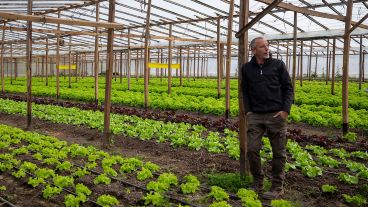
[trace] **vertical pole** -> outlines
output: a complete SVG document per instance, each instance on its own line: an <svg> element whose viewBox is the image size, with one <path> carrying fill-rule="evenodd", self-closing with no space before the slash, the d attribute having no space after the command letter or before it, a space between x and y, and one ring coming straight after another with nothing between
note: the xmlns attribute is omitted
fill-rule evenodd
<svg viewBox="0 0 368 207"><path fill-rule="evenodd" d="M308 72L309 70L308 75L308 80L311 81L311 70L312 66L311 63L312 65L312 60L313 46L313 41L311 41L310 50L309 59L309 63Z"/></svg>
<svg viewBox="0 0 368 207"><path fill-rule="evenodd" d="M332 73L331 88L331 94L334 95L335 95L334 87L335 85L335 70L336 54L336 37L334 37L333 40L333 46L332 50L333 48L332 61Z"/></svg>
<svg viewBox="0 0 368 207"><path fill-rule="evenodd" d="M31 129L32 109L32 67L31 63L32 59L32 21L27 21L27 32L26 51L26 60L27 80L27 129L29 130ZM28 15L32 15L32 4L33 4L32 0L28 0L27 11Z"/></svg>
<svg viewBox="0 0 368 207"><path fill-rule="evenodd" d="M60 96L59 81L59 72L60 56L60 25L58 22L57 27L57 33L56 50L56 97L58 101ZM60 18L60 10L58 10L58 18Z"/></svg>
<svg viewBox="0 0 368 207"><path fill-rule="evenodd" d="M10 82L12 86L13 76L13 71L12 73L13 69L13 51L12 42L10 45L10 80L12 82Z"/></svg>
<svg viewBox="0 0 368 207"><path fill-rule="evenodd" d="M315 65L315 69L314 73L317 79L317 70L318 56L319 52L317 50L316 54Z"/></svg>
<svg viewBox="0 0 368 207"><path fill-rule="evenodd" d="M296 58L297 42L297 13L298 12L294 11L294 21L293 38L293 59L292 80L292 84L294 92L295 93L296 74Z"/></svg>
<svg viewBox="0 0 368 207"><path fill-rule="evenodd" d="M329 66L329 39L327 39L327 46L326 61L326 74L325 72L326 76L325 78L326 84L327 86L329 79L329 70L328 72Z"/></svg>
<svg viewBox="0 0 368 207"><path fill-rule="evenodd" d="M286 65L288 72L290 72L289 63L289 41L287 42L286 53Z"/></svg>
<svg viewBox="0 0 368 207"><path fill-rule="evenodd" d="M347 9L346 13L344 42L343 59L343 71L342 92L342 108L343 124L342 126L343 130L343 134L346 134L348 131L348 120L349 122L348 115L348 75L349 67L348 69L349 63L349 57L350 49L349 51L350 45L350 35L348 32L351 27L352 12L353 0L348 0Z"/></svg>
<svg viewBox="0 0 368 207"><path fill-rule="evenodd" d="M48 86L48 76L49 60L48 54L49 46L48 48L49 42L48 37L46 40L46 50L45 65L46 63L45 72L45 86Z"/></svg>
<svg viewBox="0 0 368 207"><path fill-rule="evenodd" d="M144 98L145 102L144 103L144 107L147 109L149 105L149 101L148 92L149 91L148 86L148 75L149 77L148 70L148 59L149 61L148 52L148 47L150 32L150 24L151 6L151 0L148 0L148 4L146 20L145 23L146 23L145 32L144 52L144 92L145 90Z"/></svg>
<svg viewBox="0 0 368 207"><path fill-rule="evenodd" d="M169 57L168 58L168 94L171 94L171 82L172 76L171 78L172 74L172 38L171 40L172 36L172 24L169 24L169 44L168 53Z"/></svg>
<svg viewBox="0 0 368 207"><path fill-rule="evenodd" d="M121 50L120 52L119 61L118 59L119 63L119 77L120 83L122 83L123 71L123 53Z"/></svg>
<svg viewBox="0 0 368 207"><path fill-rule="evenodd" d="M301 44L300 59L300 85L302 88L303 84L303 43L304 45L303 40L301 40Z"/></svg>
<svg viewBox="0 0 368 207"><path fill-rule="evenodd" d="M139 73L139 56L140 50L137 50L136 53L136 64L135 71L136 81L138 81Z"/></svg>
<svg viewBox="0 0 368 207"><path fill-rule="evenodd" d="M234 0L230 0L229 5L230 3L228 22L227 40L227 44L226 63L226 85L225 108L226 106L225 113L225 117L227 120L230 116L230 80L231 60L231 53L232 33L233 18L234 8Z"/></svg>
<svg viewBox="0 0 368 207"><path fill-rule="evenodd" d="M99 59L99 28L97 27L95 28L96 34L95 39L95 43L94 64L94 79L95 97L95 104L97 107L99 102L98 99L98 81L99 77L98 73L98 69L99 63L98 65ZM99 22L99 14L100 10L99 1L96 1L96 22ZM102 71L102 66L101 69Z"/></svg>
<svg viewBox="0 0 368 207"><path fill-rule="evenodd" d="M113 60L114 52L113 54L114 38L114 29L112 28L108 28L107 53L106 74L105 78L106 78L105 94L104 107L104 136L103 143L106 148L109 145L110 141L110 121L111 99L111 88L112 82L113 64ZM113 21L114 23L115 15L115 0L109 0L109 11L108 22L112 23Z"/></svg>
<svg viewBox="0 0 368 207"><path fill-rule="evenodd" d="M180 78L180 86L184 85L183 84L182 80L183 76L183 64L184 60L183 62L182 52L182 48L180 45L179 52L179 57L180 63L179 61L180 67L180 74L179 72Z"/></svg>
<svg viewBox="0 0 368 207"><path fill-rule="evenodd" d="M127 60L127 78L128 90L132 89L131 88L131 83L129 82L131 82L130 78L131 74L131 52L130 43L131 45L130 40L130 29L128 29L128 52L127 57L128 55Z"/></svg>
<svg viewBox="0 0 368 207"><path fill-rule="evenodd" d="M41 56L41 80L43 83L44 79L44 72L45 68L44 65L45 61L44 63L44 56Z"/></svg>
<svg viewBox="0 0 368 207"><path fill-rule="evenodd" d="M18 65L17 61L18 61L16 57L14 60L14 80L16 80L18 76Z"/></svg>
<svg viewBox="0 0 368 207"><path fill-rule="evenodd" d="M71 46L72 36L69 36L69 50L68 57L69 61L68 68L68 87L71 88L71 69L72 59L71 50Z"/></svg>
<svg viewBox="0 0 368 207"><path fill-rule="evenodd" d="M187 56L187 69L186 67L187 70L186 75L188 83L190 80L189 75L190 77L190 49L188 45Z"/></svg>
<svg viewBox="0 0 368 207"><path fill-rule="evenodd" d="M75 78L75 82L79 81L78 80L78 72L79 66L78 68L79 59L79 55L76 51L74 58L75 56L75 65L74 63L75 67L75 73L74 71ZM93 71L93 67L92 67L91 71L92 69L91 74L95 73Z"/></svg>
<svg viewBox="0 0 368 207"><path fill-rule="evenodd" d="M362 83L362 79L363 63L362 65L363 61L363 37L364 36L360 35L360 45L359 60L359 90L361 90Z"/></svg>
<svg viewBox="0 0 368 207"><path fill-rule="evenodd" d="M201 50L200 46L198 46L198 50L197 61L197 78L201 77L200 76L200 57L201 59L200 54Z"/></svg>
<svg viewBox="0 0 368 207"><path fill-rule="evenodd" d="M2 34L2 43L3 41L1 48L1 74L2 90L2 94L4 97L5 93L5 86L4 81L5 83L4 74L4 52L5 46L4 42L5 38L5 31L6 23L4 22Z"/></svg>
<svg viewBox="0 0 368 207"><path fill-rule="evenodd" d="M247 157L247 136L246 132L247 128L247 124L245 116L245 110L243 100L243 94L241 84L242 86L242 70L241 72L242 67L248 60L248 30L239 39L238 63L239 72L238 73L238 84L239 118L239 133L240 155L240 173L242 178L249 173L249 165ZM239 30L245 26L248 22L249 14L249 1L245 0L241 0L240 3L239 27Z"/></svg>
<svg viewBox="0 0 368 207"><path fill-rule="evenodd" d="M194 46L194 52L193 57L194 55L193 60L193 80L195 80L196 72L196 46Z"/></svg>

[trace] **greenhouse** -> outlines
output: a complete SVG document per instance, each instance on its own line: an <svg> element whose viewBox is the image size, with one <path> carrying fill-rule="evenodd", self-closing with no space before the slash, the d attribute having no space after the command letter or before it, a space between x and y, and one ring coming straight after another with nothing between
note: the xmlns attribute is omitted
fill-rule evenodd
<svg viewBox="0 0 368 207"><path fill-rule="evenodd" d="M61 0L0 0L0 77L0 203L4 206L194 206L224 207L231 206L368 206L368 4L367 0L250 0Z"/></svg>

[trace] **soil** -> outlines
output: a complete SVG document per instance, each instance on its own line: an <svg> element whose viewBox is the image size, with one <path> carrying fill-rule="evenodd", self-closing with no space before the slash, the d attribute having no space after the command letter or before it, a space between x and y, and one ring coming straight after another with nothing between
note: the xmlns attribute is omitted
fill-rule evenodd
<svg viewBox="0 0 368 207"><path fill-rule="evenodd" d="M150 161L156 163L164 169L163 171L170 171L178 175L184 175L190 173L202 178L201 182L205 182L205 175L215 173L230 173L239 172L239 162L230 158L225 154L212 154L204 150L196 151L192 151L183 147L174 149L167 143L157 143L153 141L144 141L118 135L113 136L113 144L107 149L103 148L102 143L102 134L96 130L81 126L77 127L63 124L57 124L33 118L32 121L32 131L56 137L69 143L76 143L84 145L93 145L110 153L119 153L126 157L136 156L141 158L145 161ZM347 206L342 201L341 195L345 193L350 195L355 194L358 190L358 186L350 186L340 183L336 178L339 172L346 171L343 169L331 170L316 178L310 179L302 175L300 170L291 171L286 174L286 193L282 198L296 202L302 206ZM302 144L314 143L313 136L317 141L326 136L330 145L343 147L347 146L348 150L367 150L367 139L362 132L358 143L350 143L342 142L339 136L340 130L327 128L313 127L303 124L289 124L289 134L297 137ZM50 201L42 199L40 192L31 188L25 183L19 183L11 176L4 173L0 175L0 185L5 185L9 190L5 196L2 192L0 196L9 200L19 206L62 206L62 201L56 199ZM208 121L208 126L213 130L220 130L225 126L236 126L237 120L232 119L225 124L215 124L222 122L223 119L215 116L184 112L179 111L175 112L170 111L158 112L154 110L137 109L130 107L122 107L125 109L131 110L133 114L137 111L144 116L144 114L150 114L158 119L165 119L167 122L167 115L172 114L170 119L174 119L174 117L186 116L190 117L188 121L203 122ZM0 114L0 123L20 128L25 130L26 120L25 116L15 115ZM321 192L320 186L327 183L338 186L339 191L337 195L326 195ZM270 178L270 163L265 163L265 169L266 175ZM110 186L110 191L119 192L119 186ZM136 195L131 200L135 200L142 195L132 190ZM58 101L57 104L67 105L66 103ZM72 105L80 103L71 102L67 102ZM368 181L359 181L367 185ZM128 198L127 203L131 202Z"/></svg>

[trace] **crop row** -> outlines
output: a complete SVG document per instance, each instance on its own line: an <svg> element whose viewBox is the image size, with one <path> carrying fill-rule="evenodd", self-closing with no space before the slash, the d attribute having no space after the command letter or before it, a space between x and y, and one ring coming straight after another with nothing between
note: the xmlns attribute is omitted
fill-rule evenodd
<svg viewBox="0 0 368 207"><path fill-rule="evenodd" d="M198 206L187 202L195 202L200 204L213 203L209 206L228 206L241 204L245 206L251 202L255 206L262 206L253 190L239 189L237 196L231 196L221 188L213 185L208 193L196 176L186 175L181 178L172 173L167 172L159 173L160 167L150 162L145 163L136 157L125 157L118 155L112 155L91 146L86 147L76 144L69 145L64 141L60 141L56 138L23 131L19 129L1 125L0 132L0 171L8 173L21 181L25 181L34 188L40 188L43 198L50 199L64 194L64 206L79 206L89 202L102 206L114 206L119 204L123 198L133 194L137 190L144 191L137 194L142 196L136 201L138 205L169 206ZM114 187L123 193L116 193L112 195L99 195L97 189Z"/></svg>
<svg viewBox="0 0 368 207"><path fill-rule="evenodd" d="M300 105L304 104L313 105L321 105L334 107L341 105L341 97L342 85L340 81L335 84L335 95L331 95L331 87L323 82L309 81L311 82L306 81L301 88L297 83L295 91L295 104ZM190 96L206 98L211 98L218 99L216 80L206 79L198 79L195 81L187 82L181 87L174 82L172 89L173 95L180 96ZM368 109L368 102L365 100L368 98L368 94L363 90L359 90L357 83L350 83L349 90L349 107L357 110L360 109ZM113 81L112 90L117 93L126 92L126 93L133 92L142 94L144 92L143 81L141 78L137 81L132 81L131 88L128 92L127 84L123 84ZM158 79L152 78L149 89L151 94L154 96L167 94L167 89L166 80L162 82ZM91 94L94 94L94 80L91 78L85 78L80 80L72 85L73 89L91 90ZM25 79L20 78L13 82L13 85L10 85L10 81L6 80L7 89L8 87L11 92L26 92L26 84ZM49 87L49 91L55 91L55 81L50 81L48 87L37 77L33 82L34 91L36 92ZM237 80L232 80L231 85L230 96L235 104L233 107L237 108L236 102L238 95L237 84ZM64 80L60 82L61 93L69 93L68 89L68 82ZM103 92L105 88L104 79L100 79L99 84L99 89ZM224 98L225 93L223 84L222 89L222 98ZM363 84L362 89L368 87L368 84ZM45 94L43 91L43 95L50 96L55 94ZM224 100L220 99L220 103L224 103ZM128 104L123 102L115 102L119 103ZM169 106L167 109L171 109ZM93 98L88 100L93 100Z"/></svg>
<svg viewBox="0 0 368 207"><path fill-rule="evenodd" d="M192 150L197 150L205 149L211 153L227 153L231 158L238 159L240 155L238 136L237 132L225 129L224 133L214 132L209 130L201 125L193 125L186 123L178 123L166 122L140 118L135 116L112 114L111 119L111 132L114 134L121 134L128 137L137 138L143 140L154 140L159 143L164 142L170 142L172 147L186 147ZM95 128L101 131L103 130L103 113L99 111L82 110L77 108L66 108L58 106L33 104L33 116L38 118L56 123L70 124L77 126L83 125L91 128ZM0 99L0 111L4 113L13 114L26 114L25 102L19 102L8 100ZM358 152L352 154L361 155L358 158L368 159L367 151L362 154ZM265 151L271 151L270 143L266 143L262 153L265 154ZM288 151L292 154L300 154L291 149ZM339 154L339 158L344 158L349 157L347 154L343 157ZM289 143L295 143L290 140ZM335 155L332 149L331 153ZM302 157L311 157L309 155Z"/></svg>

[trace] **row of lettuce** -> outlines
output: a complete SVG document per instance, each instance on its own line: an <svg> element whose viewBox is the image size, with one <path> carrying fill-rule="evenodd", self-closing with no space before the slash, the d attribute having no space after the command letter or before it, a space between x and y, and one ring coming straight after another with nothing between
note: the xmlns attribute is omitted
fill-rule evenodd
<svg viewBox="0 0 368 207"><path fill-rule="evenodd" d="M193 125L185 123L166 123L159 121L144 119L134 116L129 116L112 114L111 121L112 134L121 134L126 136L143 140L153 140L157 142L168 142L174 147L186 147L192 150L206 150L211 153L227 153L232 159L238 159L240 155L239 144L236 132L226 129L223 133L213 132L200 125ZM368 159L368 153L360 151L352 152L347 152L343 149L327 149L317 146L309 145L304 149L297 143L290 140L287 145L287 149L293 159L287 163L286 170L300 170L302 174L309 178L313 178L321 176L329 176L329 171L336 169L344 168L348 169L347 172L339 172L337 179L343 184L348 185L352 185L351 188L357 188L356 186L365 186L368 190L367 178L368 180L368 169L364 164ZM77 108L65 108L57 106L33 104L33 116L48 121L79 126L82 125L102 131L103 127L103 113L98 111L81 110ZM0 111L4 113L26 115L26 103L0 99ZM263 139L264 147L261 152L263 162L269 161L272 157L272 151L268 139ZM353 195L348 198L354 198L352 202L356 203L360 203L364 202L359 195ZM328 186L337 191L336 187L325 183L324 186Z"/></svg>
<svg viewBox="0 0 368 207"><path fill-rule="evenodd" d="M341 84L336 85L336 95L330 95L330 87L321 82L308 82L302 87L296 87L295 103L292 108L289 121L307 123L314 126L324 126L342 128ZM149 102L149 106L154 109L186 110L218 115L224 115L225 109L225 97L217 98L217 92L216 88L202 88L200 83L211 85L211 80L197 80L193 83L194 87L175 87L171 95L167 95L167 89L165 85L159 85L159 79L152 79L153 85L150 89ZM368 129L368 93L363 90L358 90L357 85L353 83L349 90L349 126L352 128L359 128ZM111 97L112 103L138 107L144 107L143 87L141 78L132 88L129 92L124 84L114 83ZM95 102L93 79L86 78L74 84L72 88L68 88L67 82L63 81L61 85L60 96L61 99L88 102ZM52 82L47 88L42 81L36 79L33 84L33 95L41 97L56 97L56 91ZM13 85L7 84L4 90L9 93L24 93L26 89L24 79L18 79ZM234 117L238 115L239 111L238 107L237 90L235 89L231 91L232 97L230 101L230 115ZM102 103L104 99L104 85L100 83L99 100Z"/></svg>
<svg viewBox="0 0 368 207"><path fill-rule="evenodd" d="M262 203L255 192L244 188L239 188L236 195L230 194L220 187L214 186L208 191L196 176L189 174L181 177L169 172L165 172L156 164L149 162L144 162L136 157L126 157L119 155L112 155L91 146L86 147L76 144L68 145L65 141L61 141L56 138L29 132L25 132L16 128L1 125L0 130L0 171L11 175L20 182L26 181L31 187L40 189L43 198L51 200L55 197L63 198L65 206L71 207L82 206L89 203L99 206L115 206L120 204L124 205L128 204L120 201L134 192L134 187L119 185L120 189L108 190L114 183L128 183L133 181L139 189L147 188L141 192L142 197L136 201L141 206L187 206L193 203L214 207L248 206L261 207ZM280 200L273 200L270 205L274 207L292 205L288 201ZM1 186L1 193L7 193L6 186ZM101 190L111 193L100 195ZM174 199L170 199L172 195L175 195Z"/></svg>

